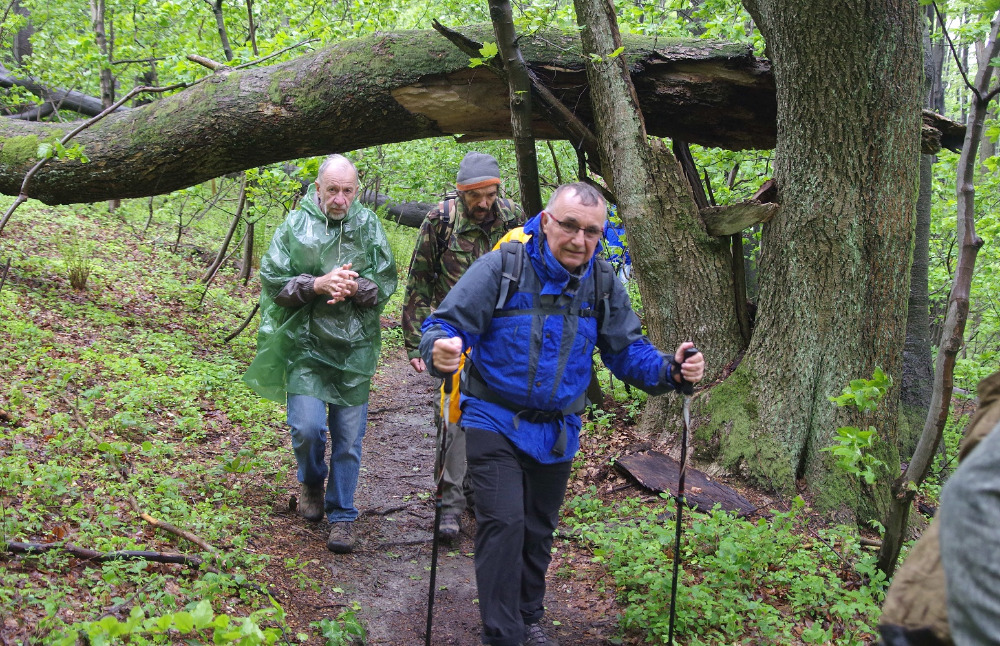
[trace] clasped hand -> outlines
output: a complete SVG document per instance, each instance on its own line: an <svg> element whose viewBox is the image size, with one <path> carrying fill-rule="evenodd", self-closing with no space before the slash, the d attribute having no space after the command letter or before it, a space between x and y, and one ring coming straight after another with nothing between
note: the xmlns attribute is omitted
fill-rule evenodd
<svg viewBox="0 0 1000 646"><path fill-rule="evenodd" d="M324 294L330 297L327 303L332 305L342 301L354 295L358 289L357 277L358 273L351 270L352 263L347 263L322 276L317 277L314 282L314 291L318 294Z"/></svg>

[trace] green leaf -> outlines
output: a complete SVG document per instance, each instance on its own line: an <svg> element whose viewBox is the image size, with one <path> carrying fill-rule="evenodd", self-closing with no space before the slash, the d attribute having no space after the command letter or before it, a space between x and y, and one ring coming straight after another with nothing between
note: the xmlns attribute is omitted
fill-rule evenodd
<svg viewBox="0 0 1000 646"><path fill-rule="evenodd" d="M211 625L214 617L214 613L209 601L203 599L197 606L191 616L196 627L200 629L208 627Z"/></svg>
<svg viewBox="0 0 1000 646"><path fill-rule="evenodd" d="M608 57L614 59L612 58L616 58L621 55L624 51L624 46L622 46L613 51Z"/></svg>
<svg viewBox="0 0 1000 646"><path fill-rule="evenodd" d="M492 58L496 56L499 51L496 43L492 42L484 42L483 48L480 48L479 52L483 58L487 60Z"/></svg>
<svg viewBox="0 0 1000 646"><path fill-rule="evenodd" d="M174 614L174 623L176 628L182 633L186 633L191 631L195 628L195 623L192 614L186 611L182 611Z"/></svg>
<svg viewBox="0 0 1000 646"><path fill-rule="evenodd" d="M50 143L43 143L38 146L36 155L40 159L48 159L55 155L54 154L53 145Z"/></svg>

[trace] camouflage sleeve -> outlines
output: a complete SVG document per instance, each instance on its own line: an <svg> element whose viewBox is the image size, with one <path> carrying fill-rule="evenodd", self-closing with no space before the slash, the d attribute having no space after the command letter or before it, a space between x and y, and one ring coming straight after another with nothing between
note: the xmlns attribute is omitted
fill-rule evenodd
<svg viewBox="0 0 1000 646"><path fill-rule="evenodd" d="M420 357L418 349L421 337L421 324L431 313L433 304L432 299L437 271L435 264L439 256L437 231L434 225L442 221L437 217L433 218L429 216L440 212L436 210L430 212L421 224L409 267L401 318L402 322L404 342L409 358Z"/></svg>
<svg viewBox="0 0 1000 646"><path fill-rule="evenodd" d="M515 218L516 224L514 228L524 225L528 218L520 205L512 202L511 205Z"/></svg>

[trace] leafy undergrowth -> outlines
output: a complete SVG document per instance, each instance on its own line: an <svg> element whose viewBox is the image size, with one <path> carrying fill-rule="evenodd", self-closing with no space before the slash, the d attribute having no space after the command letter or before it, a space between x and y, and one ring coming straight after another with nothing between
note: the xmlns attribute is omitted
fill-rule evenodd
<svg viewBox="0 0 1000 646"><path fill-rule="evenodd" d="M0 296L0 540L9 552L0 574L0 643L73 643L78 633L97 643L128 633L139 642L186 635L197 641L271 643L283 635L283 612L254 579L270 561L252 545L257 510L245 505L245 492L272 502L284 478L294 473L287 450L280 450L281 407L253 395L239 380L253 352L253 333L223 342L251 310L256 295L225 271L207 290L198 280L206 263L195 254L140 240L98 207L79 207L83 213L45 208L18 212L0 239L0 269L9 257L12 266ZM80 262L79 249L67 249L85 239L91 272L82 291L71 288L68 259ZM126 556L131 550L191 556L187 567ZM60 548L24 553L39 545L82 546L96 554L74 554ZM332 632L331 622L343 628L345 617L317 618L316 631ZM193 539L182 538L163 524L189 531ZM120 557L103 562L98 553Z"/></svg>
<svg viewBox="0 0 1000 646"><path fill-rule="evenodd" d="M873 568L874 556L862 554L856 533L844 527L819 529L810 536L803 501L798 497L790 510L749 522L717 509L710 514L695 513L683 522L682 566L677 598L675 632L684 644L871 644L885 586L884 577ZM565 523L591 545L594 561L603 565L614 582L623 611L620 623L625 632L651 643L667 643L675 532L671 505L662 500L645 503L632 498L610 506L591 491L569 501Z"/></svg>
<svg viewBox="0 0 1000 646"><path fill-rule="evenodd" d="M788 501L747 490L740 491L761 508L750 518L741 518L717 508L709 515L692 510L683 513L681 560L674 635L679 645L819 644L860 645L877 642L876 626L888 582L874 567L876 552L864 547L857 527L834 524L812 511L801 497ZM620 615L621 643L668 643L669 617L676 526L674 522L675 502L666 494L644 493L612 466L617 456L647 448L650 444L632 433L637 411L631 394L605 381L604 409L591 409L562 521L579 552L572 557L557 553L555 560L557 577L582 576L581 559L590 559L585 575L614 597Z"/></svg>

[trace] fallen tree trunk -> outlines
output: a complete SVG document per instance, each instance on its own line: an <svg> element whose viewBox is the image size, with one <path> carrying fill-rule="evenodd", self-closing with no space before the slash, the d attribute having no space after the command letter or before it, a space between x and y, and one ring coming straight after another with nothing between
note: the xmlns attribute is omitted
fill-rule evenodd
<svg viewBox="0 0 1000 646"><path fill-rule="evenodd" d="M397 32L342 42L284 63L252 69L222 70L190 88L150 104L111 115L73 140L84 147L89 163L56 158L35 177L29 196L49 204L88 202L162 194L229 173L285 160L436 136L460 135L468 139L509 138L510 114L506 86L490 72L468 67L468 58L434 30ZM632 36L624 39L626 56L649 134L727 149L772 148L775 141L775 90L769 62L754 57L746 46L701 40L663 44L649 38ZM544 31L518 41L530 70L587 125L593 125L584 65L577 36ZM29 122L0 119L0 193L17 196L24 174L33 166L39 143L61 139L74 124ZM927 116L924 125L941 136L924 139L931 145L950 146L956 132L944 118ZM538 138L562 138L561 132L536 111L532 127ZM490 26L467 27L469 36L481 40L492 38Z"/></svg>
<svg viewBox="0 0 1000 646"><path fill-rule="evenodd" d="M370 209L375 210L382 207L386 209L387 219L401 225L418 228L427 214L436 207L436 204L421 202L394 202L389 196L365 189L359 196L359 201Z"/></svg>
<svg viewBox="0 0 1000 646"><path fill-rule="evenodd" d="M74 140L83 146L90 162L56 159L35 178L30 196L50 204L86 202L161 194L229 173L284 160L419 138L461 134L474 140L510 137L510 116L506 88L492 73L468 67L468 58L434 30L398 32L343 42L284 63L252 69L219 71L203 82L151 104L110 116ZM736 149L773 147L775 138L774 85L768 62L755 58L746 46L704 41L655 45L653 38L627 38L626 52L650 134L682 138L693 143ZM547 31L519 41L527 66L586 123L592 123L583 62L576 36ZM0 192L15 195L41 141L59 139L72 125L0 120ZM536 112L532 127L539 138L560 138L559 132ZM468 33L481 41L493 38L488 26L468 27Z"/></svg>

